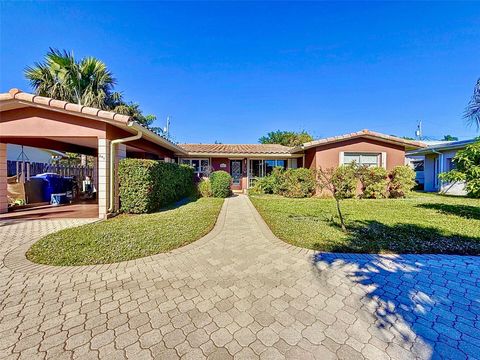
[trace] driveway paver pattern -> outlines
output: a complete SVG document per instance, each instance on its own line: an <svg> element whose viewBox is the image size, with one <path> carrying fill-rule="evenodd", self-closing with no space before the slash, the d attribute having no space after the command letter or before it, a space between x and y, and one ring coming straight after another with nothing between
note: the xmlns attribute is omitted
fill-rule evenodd
<svg viewBox="0 0 480 360"><path fill-rule="evenodd" d="M109 359L203 359L284 359L343 359L480 358L480 258L467 256L326 254L293 247L275 238L246 196L236 196L226 200L214 230L201 240L172 252L117 264L82 267L54 267L32 264L23 256L28 246L45 234L70 226L76 226L93 220L77 219L0 222L0 358Z"/></svg>

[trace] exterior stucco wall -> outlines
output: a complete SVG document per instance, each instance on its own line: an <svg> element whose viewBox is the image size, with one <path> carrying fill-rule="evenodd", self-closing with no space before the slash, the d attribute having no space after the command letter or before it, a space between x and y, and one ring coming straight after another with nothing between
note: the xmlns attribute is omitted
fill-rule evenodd
<svg viewBox="0 0 480 360"><path fill-rule="evenodd" d="M45 137L90 137L105 138L106 134L106 124L101 122L93 121L88 121L88 126L85 119L80 117L48 110L36 108L22 108L18 109L3 111L0 118L0 133L2 137L36 137L40 136Z"/></svg>
<svg viewBox="0 0 480 360"><path fill-rule="evenodd" d="M211 162L212 170L215 171L222 170L227 172L230 173L230 160L227 158L211 158ZM226 165L226 167L221 167L222 163Z"/></svg>
<svg viewBox="0 0 480 360"><path fill-rule="evenodd" d="M140 140L132 141L125 144L129 146L132 146L143 151L138 153L130 152L128 153L136 154L131 157L140 158L144 158L157 160L160 159L174 159L174 152L168 149L164 148L159 145L152 143L142 137ZM132 136L133 134L124 130L118 128L107 123L106 130L106 139L113 140Z"/></svg>
<svg viewBox="0 0 480 360"><path fill-rule="evenodd" d="M305 151L305 164L303 164L304 167L312 169L315 169L316 165L316 148L312 148Z"/></svg>
<svg viewBox="0 0 480 360"><path fill-rule="evenodd" d="M403 146L396 145L385 142L364 138L358 138L329 144L306 150L306 166L310 168L327 168L336 167L340 165L341 152L377 153L386 155L386 164L380 164L389 170L395 167L395 166L404 165L405 161L405 151Z"/></svg>

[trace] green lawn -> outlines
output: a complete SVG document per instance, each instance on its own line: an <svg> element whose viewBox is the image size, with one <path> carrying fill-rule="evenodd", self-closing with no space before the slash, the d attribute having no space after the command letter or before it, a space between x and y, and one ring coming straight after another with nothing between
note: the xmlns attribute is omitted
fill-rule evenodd
<svg viewBox="0 0 480 360"><path fill-rule="evenodd" d="M382 200L350 199L341 202L349 233L343 233L339 226L334 200L314 198L306 199L289 199L276 196L261 195L250 197L253 203L277 237L296 246L322 251L337 252L398 253L438 253L461 254L480 254L480 200L461 197L442 196L437 194L417 193L406 199L386 199Z"/></svg>
<svg viewBox="0 0 480 360"><path fill-rule="evenodd" d="M223 199L211 198L201 198L176 208L152 214L138 215L121 215L111 219L82 226L63 230L49 235L36 242L27 252L27 258L33 262L52 265L81 265L104 264L134 259L172 250L190 243L204 236L213 228L223 203Z"/></svg>

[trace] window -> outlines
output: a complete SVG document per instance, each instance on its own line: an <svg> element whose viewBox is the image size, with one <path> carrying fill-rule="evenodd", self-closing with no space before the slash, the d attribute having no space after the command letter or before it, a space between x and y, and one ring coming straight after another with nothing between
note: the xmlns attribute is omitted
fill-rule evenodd
<svg viewBox="0 0 480 360"><path fill-rule="evenodd" d="M263 177L271 173L275 167L280 167L286 170L287 166L287 160L250 160L250 172L249 177Z"/></svg>
<svg viewBox="0 0 480 360"><path fill-rule="evenodd" d="M424 171L424 160L415 160L417 161L412 161L412 164L411 162L414 171L418 172L420 171Z"/></svg>
<svg viewBox="0 0 480 360"><path fill-rule="evenodd" d="M450 171L456 168L455 161L454 163L453 158L446 158L446 172Z"/></svg>
<svg viewBox="0 0 480 360"><path fill-rule="evenodd" d="M202 175L208 172L209 168L209 159L185 159L185 158L181 160L181 163L184 164L192 166L196 175Z"/></svg>
<svg viewBox="0 0 480 360"><path fill-rule="evenodd" d="M380 164L380 154L376 153L375 154L369 153L344 153L343 162L343 164L349 164L353 162L354 162L359 165L372 166L379 166Z"/></svg>
<svg viewBox="0 0 480 360"><path fill-rule="evenodd" d="M265 170L265 174L267 175L271 173L275 167L280 167L284 169L286 169L287 162L284 160L265 160L264 163Z"/></svg>

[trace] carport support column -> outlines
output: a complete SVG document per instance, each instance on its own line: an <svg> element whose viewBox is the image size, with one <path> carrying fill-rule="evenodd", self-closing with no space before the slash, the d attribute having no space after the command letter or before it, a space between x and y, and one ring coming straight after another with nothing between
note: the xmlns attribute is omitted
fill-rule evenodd
<svg viewBox="0 0 480 360"><path fill-rule="evenodd" d="M0 213L6 213L8 210L7 185L7 143L0 143Z"/></svg>
<svg viewBox="0 0 480 360"><path fill-rule="evenodd" d="M109 205L109 179L110 141L106 139L98 139L98 178L98 196L99 218L105 218L107 214Z"/></svg>
<svg viewBox="0 0 480 360"><path fill-rule="evenodd" d="M115 199L114 203L115 207L114 211L118 211L120 207L119 185L118 168L118 167L120 160L126 158L126 145L124 144L118 144L116 145L115 154Z"/></svg>

